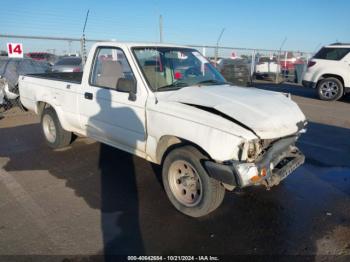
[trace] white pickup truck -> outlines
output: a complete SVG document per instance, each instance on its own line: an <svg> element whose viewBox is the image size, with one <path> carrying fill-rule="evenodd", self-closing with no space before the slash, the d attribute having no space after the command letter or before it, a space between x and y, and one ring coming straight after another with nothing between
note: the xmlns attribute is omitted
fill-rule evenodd
<svg viewBox="0 0 350 262"><path fill-rule="evenodd" d="M108 42L94 44L85 64L84 73L55 73L19 76L19 89L21 102L28 109L40 115L43 134L49 146L58 148L70 145L73 133L93 138L162 166L162 176L165 190L172 204L182 213L194 217L204 216L219 207L223 200L225 191L255 185L264 185L268 188L277 184L303 163L305 158L295 145L299 135L305 131L307 122L304 115L296 104L287 95L250 88L231 86L197 50L188 47L160 44L141 44Z"/></svg>

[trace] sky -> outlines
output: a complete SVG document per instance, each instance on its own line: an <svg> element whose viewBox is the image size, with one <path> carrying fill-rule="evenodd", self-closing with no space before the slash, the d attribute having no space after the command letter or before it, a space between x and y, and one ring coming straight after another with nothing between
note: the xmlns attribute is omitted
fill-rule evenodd
<svg viewBox="0 0 350 262"><path fill-rule="evenodd" d="M214 45L223 27L225 31L220 42L220 46L269 49L279 49L282 43L286 39L283 49L313 52L323 45L338 41L350 42L350 0L344 0L212 0L192 1L178 0L174 1L158 0L117 0L111 1L101 0L97 1L87 0L45 0L13 0L9 1L1 0L0 19L0 34L33 35L40 36L81 37L86 11L90 10L86 31L86 38L155 42L159 41L159 16L163 15L163 36L164 42L181 44ZM38 41L25 41L30 47L43 45L55 47L62 44L67 50L68 44ZM12 41L22 42L21 40L5 39L0 38L0 49L4 49L5 42ZM69 48L78 49L78 42L75 46Z"/></svg>

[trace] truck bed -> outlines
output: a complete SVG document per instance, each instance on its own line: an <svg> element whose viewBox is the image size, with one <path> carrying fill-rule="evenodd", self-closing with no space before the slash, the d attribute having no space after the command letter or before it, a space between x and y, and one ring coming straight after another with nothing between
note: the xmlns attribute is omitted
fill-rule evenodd
<svg viewBox="0 0 350 262"><path fill-rule="evenodd" d="M53 73L35 74L30 74L26 76L41 78L44 79L60 81L76 83L77 84L81 84L82 80L83 72L63 72L65 73L59 72L51 72Z"/></svg>

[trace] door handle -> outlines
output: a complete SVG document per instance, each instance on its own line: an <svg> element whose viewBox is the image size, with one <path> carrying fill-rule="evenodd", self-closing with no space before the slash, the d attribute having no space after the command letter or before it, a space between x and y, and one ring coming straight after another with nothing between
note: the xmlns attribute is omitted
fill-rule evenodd
<svg viewBox="0 0 350 262"><path fill-rule="evenodd" d="M84 94L84 98L87 99L92 100L93 98L93 94L88 92L85 92Z"/></svg>

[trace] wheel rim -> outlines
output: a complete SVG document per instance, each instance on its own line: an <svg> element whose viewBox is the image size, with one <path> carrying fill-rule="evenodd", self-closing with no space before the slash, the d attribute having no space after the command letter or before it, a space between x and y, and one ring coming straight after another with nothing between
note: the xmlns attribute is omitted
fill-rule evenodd
<svg viewBox="0 0 350 262"><path fill-rule="evenodd" d="M323 96L330 99L336 97L339 91L339 87L338 84L333 81L327 81L323 82L320 88L320 89L322 96Z"/></svg>
<svg viewBox="0 0 350 262"><path fill-rule="evenodd" d="M56 139L56 127L54 122L51 116L50 116L46 114L43 118L43 128L44 134L46 138L50 143L54 143Z"/></svg>
<svg viewBox="0 0 350 262"><path fill-rule="evenodd" d="M173 194L178 201L182 204L186 206L191 207L195 206L201 201L203 193L203 189L201 179L197 172L189 162L183 160L179 160L172 163L169 169L168 177L170 188Z"/></svg>

